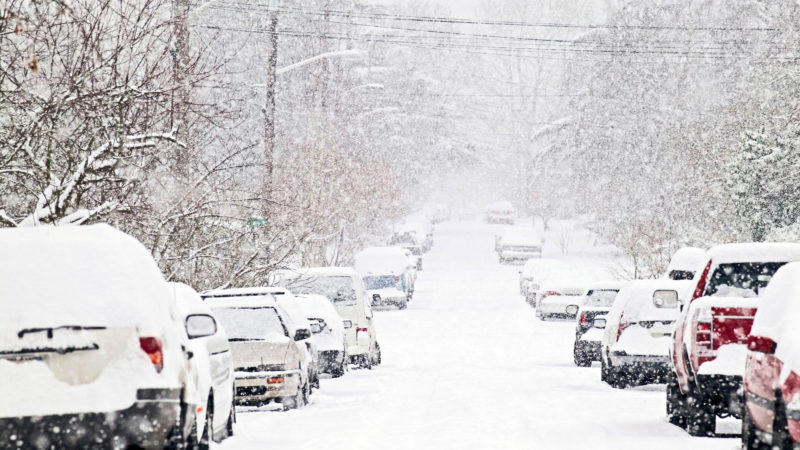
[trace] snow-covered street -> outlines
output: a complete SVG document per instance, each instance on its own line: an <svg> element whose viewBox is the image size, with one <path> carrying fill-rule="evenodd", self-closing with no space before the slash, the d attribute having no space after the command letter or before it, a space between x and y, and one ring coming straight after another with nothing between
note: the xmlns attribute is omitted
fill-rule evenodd
<svg viewBox="0 0 800 450"><path fill-rule="evenodd" d="M402 449L443 448L508 449L515 448L738 449L739 440L727 438L694 438L666 421L663 384L620 390L600 382L599 367L579 368L572 363L574 324L570 321L541 322L518 293L518 265L499 265L492 248L493 236L502 226L470 222L448 222L437 227L435 248L425 256L425 270L420 273L416 294L407 311L385 311L377 313L378 338L383 352L383 364L371 371L356 370L339 379L323 379L309 406L288 412L268 410L239 409L236 436L224 442L221 449L316 449L393 448ZM717 431L735 431L737 423L723 423Z"/></svg>

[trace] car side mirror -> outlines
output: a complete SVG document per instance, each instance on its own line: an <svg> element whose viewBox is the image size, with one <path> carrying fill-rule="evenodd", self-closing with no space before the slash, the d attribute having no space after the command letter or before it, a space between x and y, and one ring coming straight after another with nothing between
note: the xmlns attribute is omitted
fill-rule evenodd
<svg viewBox="0 0 800 450"><path fill-rule="evenodd" d="M657 308L668 309L674 309L680 307L680 301L678 296L678 292L674 290L656 290L653 295L653 303Z"/></svg>
<svg viewBox="0 0 800 450"><path fill-rule="evenodd" d="M596 328L601 329L605 329L607 323L605 318L595 318L593 321L593 327Z"/></svg>
<svg viewBox="0 0 800 450"><path fill-rule="evenodd" d="M352 327L353 325L351 320L343 320L343 325L345 329L353 328Z"/></svg>
<svg viewBox="0 0 800 450"><path fill-rule="evenodd" d="M217 332L217 325L215 320L212 316L205 314L194 314L187 316L185 323L186 331L189 339L193 339L211 336Z"/></svg>
<svg viewBox="0 0 800 450"><path fill-rule="evenodd" d="M378 293L372 295L372 304L375 305L380 305L380 304L382 300L380 294L376 294Z"/></svg>
<svg viewBox="0 0 800 450"><path fill-rule="evenodd" d="M299 341L307 339L311 337L311 333L309 329L297 329L294 338L295 341Z"/></svg>

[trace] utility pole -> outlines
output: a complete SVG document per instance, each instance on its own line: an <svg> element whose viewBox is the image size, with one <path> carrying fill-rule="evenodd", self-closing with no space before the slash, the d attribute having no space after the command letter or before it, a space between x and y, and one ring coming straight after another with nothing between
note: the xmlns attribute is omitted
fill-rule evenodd
<svg viewBox="0 0 800 450"><path fill-rule="evenodd" d="M264 161L265 167L263 185L263 194L266 200L264 208L265 216L268 208L267 204L271 200L273 188L274 154L275 148L275 93L277 77L278 37L277 31L278 23L278 6L279 0L270 0L270 6L268 32L270 40L267 55L266 94L264 140Z"/></svg>
<svg viewBox="0 0 800 450"><path fill-rule="evenodd" d="M188 85L189 79L188 75L190 62L189 49L189 33L188 22L189 0L173 0L174 40L173 58L174 66L173 72L174 86L172 119L173 129L177 131L178 138L186 143L186 146L174 145L175 153L172 163L174 171L180 175L187 175L189 167L188 124L188 107L190 100L189 96L190 90Z"/></svg>

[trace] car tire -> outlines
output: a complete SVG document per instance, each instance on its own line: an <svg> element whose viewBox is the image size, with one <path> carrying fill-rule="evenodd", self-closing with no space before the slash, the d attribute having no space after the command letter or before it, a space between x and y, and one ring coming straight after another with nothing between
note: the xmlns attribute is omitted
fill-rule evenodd
<svg viewBox="0 0 800 450"><path fill-rule="evenodd" d="M408 306L408 299L406 299L406 300L398 304L398 309L401 310L405 310Z"/></svg>
<svg viewBox="0 0 800 450"><path fill-rule="evenodd" d="M303 404L305 394L305 390L307 387L307 383L304 385L299 387L297 392L294 396L288 397L284 397L282 400L283 410L287 411L291 409L296 409L300 408Z"/></svg>
<svg viewBox="0 0 800 450"><path fill-rule="evenodd" d="M686 415L685 411L686 403L685 395L681 391L675 373L671 371L670 372L667 377L666 398L666 411L669 422L682 428L686 428Z"/></svg>
<svg viewBox="0 0 800 450"><path fill-rule="evenodd" d="M609 383L609 373L604 357L603 359L601 355L601 381L607 383Z"/></svg>
<svg viewBox="0 0 800 450"><path fill-rule="evenodd" d="M587 358L584 352L580 351L576 340L573 350L574 362L578 367L590 367L592 362L591 358Z"/></svg>
<svg viewBox="0 0 800 450"><path fill-rule="evenodd" d="M208 403L206 409L205 425L203 435L199 440L196 447L199 450L209 450L211 442L213 438L213 398L209 397Z"/></svg>
<svg viewBox="0 0 800 450"><path fill-rule="evenodd" d="M793 448L792 439L789 434L786 413L786 408L781 391L776 389L775 395L773 427L772 441L770 449L779 449L781 450Z"/></svg>
<svg viewBox="0 0 800 450"><path fill-rule="evenodd" d="M690 382L690 389L686 401L686 431L692 436L702 437L707 436L712 436L715 430L716 419L715 415L707 411L707 407L706 402Z"/></svg>
<svg viewBox="0 0 800 450"><path fill-rule="evenodd" d="M381 350L380 347L379 343L376 342L376 353L374 361L374 365L377 366L381 364L382 360Z"/></svg>

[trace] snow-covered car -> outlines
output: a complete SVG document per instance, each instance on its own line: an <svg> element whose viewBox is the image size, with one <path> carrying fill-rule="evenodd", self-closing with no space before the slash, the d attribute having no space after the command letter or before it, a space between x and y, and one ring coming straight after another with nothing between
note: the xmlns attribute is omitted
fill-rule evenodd
<svg viewBox="0 0 800 450"><path fill-rule="evenodd" d="M542 258L542 246L543 240L534 229L511 227L500 238L496 245L496 250L501 263L516 261L526 261L532 258Z"/></svg>
<svg viewBox="0 0 800 450"><path fill-rule="evenodd" d="M583 367L590 366L593 361L600 361L600 353L603 330L594 326L594 319L605 315L610 310L619 291L625 283L616 281L594 283L590 285L581 301L577 315L575 337L573 348L574 363Z"/></svg>
<svg viewBox="0 0 800 450"><path fill-rule="evenodd" d="M235 403L243 405L261 405L276 401L282 403L285 410L306 405L311 391L311 381L308 374L305 340L311 337L310 331L295 324L289 314L279 305L275 295L265 288L236 288L204 292L202 296L216 318L226 331L232 352L235 382Z"/></svg>
<svg viewBox="0 0 800 450"><path fill-rule="evenodd" d="M680 312L680 306L691 288L691 281L659 280L635 280L622 287L617 296L611 309L606 315L606 324L601 345L601 379L613 386L619 387L665 381L670 370L669 349L671 342L671 336Z"/></svg>
<svg viewBox="0 0 800 450"><path fill-rule="evenodd" d="M674 280L689 280L693 279L696 272L701 269L706 261L706 250L701 248L693 247L684 247L677 250L671 259L666 272L665 277Z"/></svg>
<svg viewBox="0 0 800 450"><path fill-rule="evenodd" d="M780 268L762 294L760 302L747 343L747 352L743 384L745 405L742 423L742 449L778 448L787 449L800 447L800 358L800 330L797 325L800 321L800 263L792 262Z"/></svg>
<svg viewBox="0 0 800 450"><path fill-rule="evenodd" d="M107 448L124 447L161 448L185 445L195 425L194 413L199 405L190 402L193 397L181 395L188 382L187 355L181 349L182 340L172 293L148 250L134 238L107 225L0 229L0 381L0 448Z"/></svg>
<svg viewBox="0 0 800 450"><path fill-rule="evenodd" d="M516 211L511 202L505 201L500 201L489 204L486 208L485 219L487 223L504 223L513 225L515 223Z"/></svg>
<svg viewBox="0 0 800 450"><path fill-rule="evenodd" d="M526 302L530 305L535 308L538 300L542 293L542 284L549 279L562 276L573 269L562 261L550 258L535 258L526 262L521 272L520 277L521 290L524 291Z"/></svg>
<svg viewBox="0 0 800 450"><path fill-rule="evenodd" d="M348 362L346 337L344 325L344 321L328 298L322 295L306 294L308 295L296 295L295 298L298 304L304 312L309 321L318 325L319 329L312 337L316 345L318 356L320 372L329 374L335 377L340 377L345 373Z"/></svg>
<svg viewBox="0 0 800 450"><path fill-rule="evenodd" d="M278 272L275 276L274 283L288 288L295 294L317 294L326 296L332 303L344 322L346 331L347 351L351 363L370 368L381 363L380 345L377 340L377 330L371 306L372 297L368 297L360 274L352 268L340 267L317 267ZM404 259L404 268L408 261Z"/></svg>
<svg viewBox="0 0 800 450"><path fill-rule="evenodd" d="M410 282L411 274L411 269L408 265L408 259L401 249L397 247L368 247L355 255L355 269L362 277L364 285L370 293L370 298L376 300L371 304L375 306L392 305L404 310L413 293L413 287Z"/></svg>
<svg viewBox="0 0 800 450"><path fill-rule="evenodd" d="M308 373L309 384L311 389L320 387L319 378L319 366L318 353L315 340L312 339L312 324L307 318L303 310L297 302L292 292L286 288L280 287L268 287L261 288L262 292L267 292L273 294L277 301L279 306L289 315L291 320L298 329L303 329L309 331L309 337L300 341L305 345L305 366Z"/></svg>
<svg viewBox="0 0 800 450"><path fill-rule="evenodd" d="M544 320L554 317L559 318L575 318L579 310L580 304L586 292L586 283L560 280L556 281L548 281L541 285L542 294L536 304L536 316Z"/></svg>
<svg viewBox="0 0 800 450"><path fill-rule="evenodd" d="M405 233L395 233L388 239L387 244L389 246L398 247L410 251L414 257L414 261L413 265L416 270L422 270L422 260L423 248L421 243L419 242L415 233L407 232Z"/></svg>
<svg viewBox="0 0 800 450"><path fill-rule="evenodd" d="M434 224L425 215L419 214L413 214L406 217L404 222L397 231L403 233L407 232L414 233L421 244L425 252L430 251L433 245L433 238Z"/></svg>
<svg viewBox="0 0 800 450"><path fill-rule="evenodd" d="M760 301L758 297L761 290L766 287L777 270L788 262L800 261L800 244L782 243L742 243L716 246L707 252L705 265L692 282L695 286L694 292L679 318L671 348L673 370L667 386L667 408L672 422L684 426L691 435L704 436L714 432L717 416L742 417L741 389L745 366L746 342Z"/></svg>
<svg viewBox="0 0 800 450"><path fill-rule="evenodd" d="M194 373L198 408L197 413L197 431L201 448L207 448L210 441L219 442L233 434L233 425L235 421L233 365L230 344L222 326L217 323L210 309L195 290L186 284L178 283L170 283L176 300L179 322L183 327L186 340L185 346L192 355L189 361Z"/></svg>

